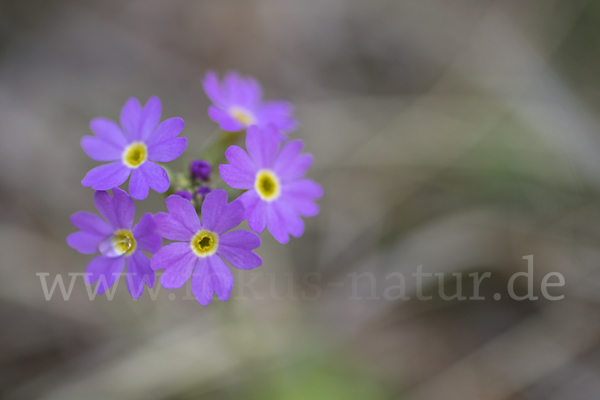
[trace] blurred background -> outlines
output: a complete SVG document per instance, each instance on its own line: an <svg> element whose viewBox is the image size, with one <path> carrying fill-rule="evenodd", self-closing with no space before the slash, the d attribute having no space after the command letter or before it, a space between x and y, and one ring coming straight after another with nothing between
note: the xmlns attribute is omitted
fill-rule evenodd
<svg viewBox="0 0 600 400"><path fill-rule="evenodd" d="M589 0L249 0L137 0L1 0L0 15L0 397L8 399L375 399L461 400L599 399L600 391L600 2ZM307 233L284 246L263 233L263 266L253 272L233 271L236 282L231 300L203 307L181 290L159 292L153 302L147 291L135 302L122 283L111 302L104 296L91 301L80 277L68 302L58 294L46 302L37 273L47 273L50 284L56 275L84 271L89 259L66 246L65 237L74 230L68 216L79 210L93 211L92 190L79 184L86 172L96 165L78 146L91 118L101 116L116 119L127 97L161 97L164 117L180 116L186 121L187 151L173 166L184 166L215 129L200 82L207 70L237 70L261 80L267 97L292 100L302 127L291 136L304 139L316 162L309 175L325 187L320 216L306 220ZM505 292L510 275L526 270L526 255L534 255L534 286L537 296L545 273L563 273L567 285L550 291L564 300L514 301ZM493 273L481 286L482 301L445 301L439 297L440 284L451 295L459 279L467 296L472 292L470 273ZM425 272L444 273L447 280L424 279L429 301L416 300L413 274L420 264ZM395 271L405 275L409 300L387 300L385 289L399 281L385 278ZM137 213L164 211L162 195L152 192L146 201L137 203ZM367 277L354 286L349 274L365 272L375 277L375 295ZM524 278L516 292L527 290Z"/></svg>

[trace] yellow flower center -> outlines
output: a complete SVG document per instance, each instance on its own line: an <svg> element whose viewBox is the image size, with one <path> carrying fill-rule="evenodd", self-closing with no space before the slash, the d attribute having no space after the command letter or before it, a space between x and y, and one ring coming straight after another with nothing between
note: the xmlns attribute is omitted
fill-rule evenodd
<svg viewBox="0 0 600 400"><path fill-rule="evenodd" d="M278 198L280 194L281 190L279 179L277 177L272 171L268 170L260 170L256 176L255 185L255 189L261 198L266 201L272 201Z"/></svg>
<svg viewBox="0 0 600 400"><path fill-rule="evenodd" d="M129 256L136 250L137 244L131 231L124 229L116 230L115 233L99 243L99 251L104 255L112 258L122 256Z"/></svg>
<svg viewBox="0 0 600 400"><path fill-rule="evenodd" d="M124 164L131 168L137 168L146 161L148 153L146 144L142 142L134 142L127 146L124 151L122 158Z"/></svg>
<svg viewBox="0 0 600 400"><path fill-rule="evenodd" d="M206 257L215 254L217 250L218 246L218 235L211 231L203 229L197 232L191 239L190 246L193 252L199 257Z"/></svg>
<svg viewBox="0 0 600 400"><path fill-rule="evenodd" d="M230 115L239 122L246 127L250 126L250 125L254 124L255 120L255 118L251 113L246 110L239 108L235 107L230 110Z"/></svg>

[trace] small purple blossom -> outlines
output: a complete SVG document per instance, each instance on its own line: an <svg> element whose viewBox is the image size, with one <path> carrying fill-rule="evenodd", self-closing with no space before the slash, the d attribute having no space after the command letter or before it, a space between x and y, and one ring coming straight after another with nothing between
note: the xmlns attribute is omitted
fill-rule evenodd
<svg viewBox="0 0 600 400"><path fill-rule="evenodd" d="M98 281L97 293L102 294L115 283L126 264L127 287L133 298L139 298L143 291L143 284L153 288L155 280L155 273L150 267L150 261L141 250L153 253L159 250L162 240L160 236L154 232L156 228L156 224L151 214L144 214L139 223L132 227L135 213L134 201L127 193L118 188L113 188L113 194L112 198L107 191L97 191L94 196L94 202L99 212L105 220L94 214L82 211L72 215L71 222L81 231L73 233L67 237L67 245L84 254L102 253L89 263L86 270L85 281L90 285Z"/></svg>
<svg viewBox="0 0 600 400"><path fill-rule="evenodd" d="M184 190L180 190L174 193L174 194L182 197L190 201L193 199L193 194L188 191Z"/></svg>
<svg viewBox="0 0 600 400"><path fill-rule="evenodd" d="M209 180L211 174L212 168L210 163L206 161L202 160L196 160L191 161L189 168L191 177L194 179L205 181Z"/></svg>
<svg viewBox="0 0 600 400"><path fill-rule="evenodd" d="M201 186L197 189L196 194L197 196L201 196L203 200L211 191L211 188L208 186Z"/></svg>
<svg viewBox="0 0 600 400"><path fill-rule="evenodd" d="M96 118L91 121L90 128L97 136L84 136L80 144L89 157L97 161L111 161L111 163L97 167L88 172L82 182L83 186L90 186L95 190L108 190L124 183L130 175L129 192L134 199L142 200L146 198L150 187L161 194L169 188L170 183L168 175L164 168L153 162L168 162L180 157L187 145L187 138L177 137L184 127L184 121L180 118L170 118L159 124L162 108L160 100L156 97L151 97L143 108L136 98L130 98L122 108L120 118L120 125L108 119Z"/></svg>
<svg viewBox="0 0 600 400"><path fill-rule="evenodd" d="M238 146L230 146L224 154L230 163L218 166L222 179L232 188L249 190L239 198L245 205L250 228L259 234L267 227L275 239L282 243L289 242L289 234L298 238L304 233L304 223L300 216L310 217L318 214L320 207L313 201L323 195L323 189L315 182L303 177L312 164L314 158L309 154L300 154L304 143L300 140L294 140L287 143L280 149L281 142L275 128L271 125L265 129L252 127L247 131L246 146L248 153Z"/></svg>
<svg viewBox="0 0 600 400"><path fill-rule="evenodd" d="M279 132L285 133L295 130L298 125L297 121L293 116L293 107L291 103L281 100L262 102L262 89L257 80L251 77L243 77L236 72L228 72L220 83L217 74L213 71L209 71L203 81L204 90L213 103L209 108L209 115L211 119L220 124L221 129L232 132L244 130L253 125L264 127L270 124L276 125ZM286 136L281 134L282 140Z"/></svg>
<svg viewBox="0 0 600 400"><path fill-rule="evenodd" d="M204 305L210 305L214 292L221 301L227 301L230 297L234 281L233 275L224 260L237 268L248 270L262 265L262 259L251 250L260 247L261 240L255 233L245 230L228 231L239 225L244 220L244 206L239 200L228 204L226 192L220 188L210 193L203 202L201 211L202 222L191 203L179 196L171 196L166 199L167 213L158 213L155 217L157 224L157 232L163 237L176 242L163 247L153 256L150 267L154 270L166 269L161 278L162 286L169 289L180 288L191 278L191 289L197 300Z"/></svg>

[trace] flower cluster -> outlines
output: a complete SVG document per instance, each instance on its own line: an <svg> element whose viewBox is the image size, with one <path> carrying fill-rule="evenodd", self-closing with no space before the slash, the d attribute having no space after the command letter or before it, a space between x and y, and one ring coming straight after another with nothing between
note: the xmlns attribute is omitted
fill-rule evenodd
<svg viewBox="0 0 600 400"><path fill-rule="evenodd" d="M203 82L204 90L213 103L207 113L220 127L220 139L204 152L209 155L224 144L219 161L227 161L216 168L205 159L194 159L184 173L170 174L159 164L177 159L187 147L187 139L179 136L185 125L181 118L170 118L161 122L161 101L154 96L142 107L138 99L130 98L122 108L119 124L104 118L92 119L90 129L96 135L83 137L80 145L91 159L110 163L91 169L81 183L95 190L94 203L101 216L83 211L74 214L70 220L79 231L68 236L67 244L83 254L100 253L88 264L85 275L87 284L97 283L97 293L102 293L115 284L125 268L127 287L133 298L140 298L145 285L151 288L155 282L155 271L164 270L160 282L166 289L181 288L191 277L191 290L199 303L209 305L215 293L221 301L228 301L235 281L227 263L238 269L249 270L262 265L262 259L253 251L261 245L260 235L266 228L277 241L287 244L289 236L300 237L304 231L303 217L315 216L320 212L315 200L324 194L321 186L304 176L314 161L311 154L302 154L303 142L299 140L287 140L287 135L298 127L291 103L284 101L262 101L262 88L256 80L230 71L221 82L215 72L208 72ZM167 212L145 213L135 226L135 201L147 198L150 188L159 193L169 194L165 201ZM129 194L118 187L129 178ZM235 229L246 219L251 230ZM245 134L245 150L234 143L242 141ZM162 247L163 238L172 242ZM235 198L228 200L228 192Z"/></svg>

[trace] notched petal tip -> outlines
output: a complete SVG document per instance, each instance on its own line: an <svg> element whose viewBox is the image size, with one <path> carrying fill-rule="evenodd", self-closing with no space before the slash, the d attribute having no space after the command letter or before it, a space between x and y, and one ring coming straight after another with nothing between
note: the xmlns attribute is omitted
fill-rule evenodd
<svg viewBox="0 0 600 400"><path fill-rule="evenodd" d="M165 199L166 206L169 213L177 213L181 208L188 209L187 205L190 203L186 199L181 196L176 194L172 194ZM161 215L169 215L166 213L157 213L156 216Z"/></svg>
<svg viewBox="0 0 600 400"><path fill-rule="evenodd" d="M162 123L169 121L172 130L175 131L177 130L178 132L176 136L185 128L185 121L180 117L172 117L163 121Z"/></svg>
<svg viewBox="0 0 600 400"><path fill-rule="evenodd" d="M274 238L279 242L282 244L288 244L290 239L289 234L286 233L285 235L281 234L277 234L277 236L270 231L269 231Z"/></svg>

